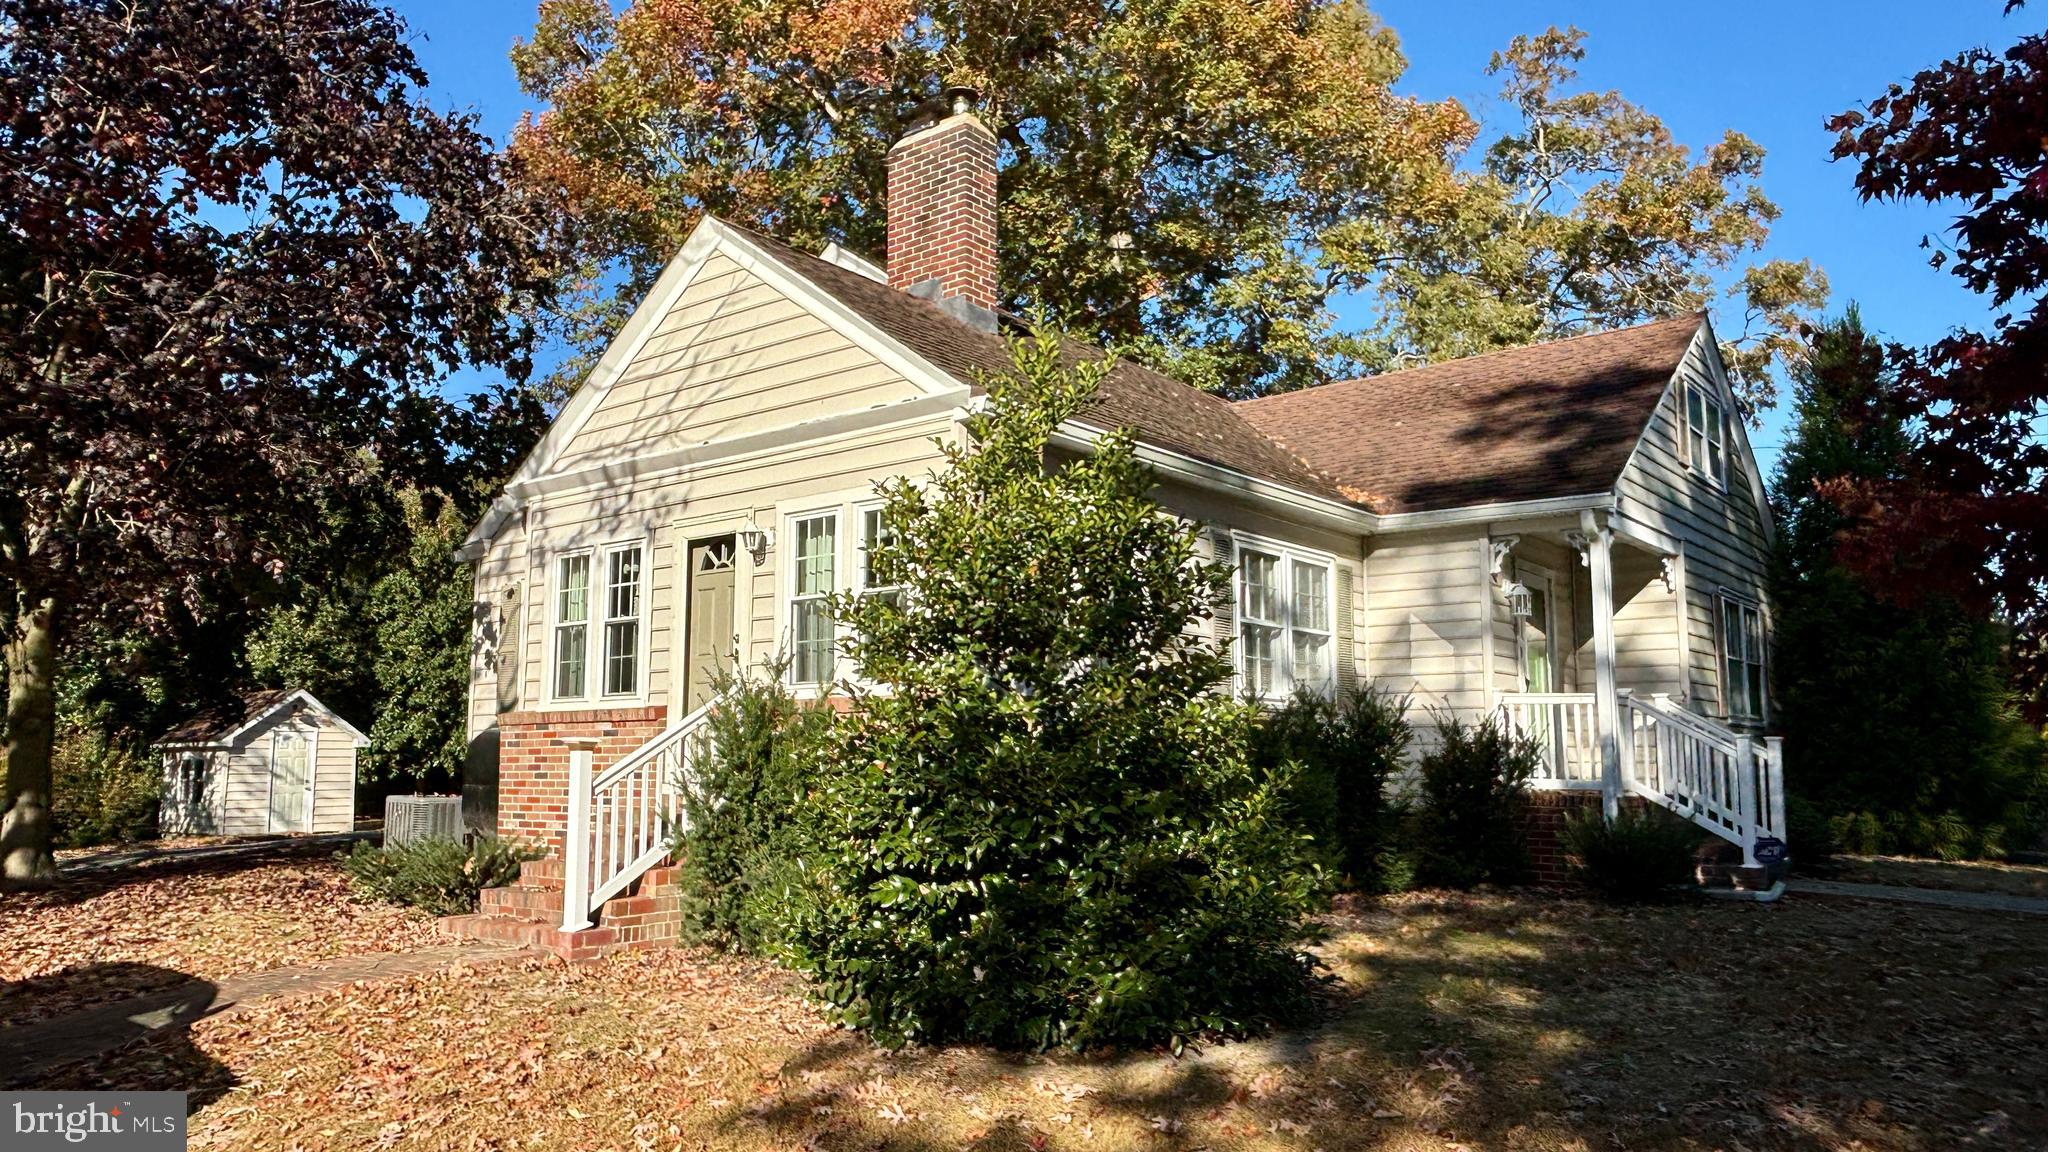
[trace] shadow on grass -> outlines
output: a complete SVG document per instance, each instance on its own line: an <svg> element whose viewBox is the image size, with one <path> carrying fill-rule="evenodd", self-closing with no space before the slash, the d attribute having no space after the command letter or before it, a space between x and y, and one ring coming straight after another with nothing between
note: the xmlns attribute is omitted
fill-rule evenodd
<svg viewBox="0 0 2048 1152"><path fill-rule="evenodd" d="M727 1121L729 1131L824 1148L1085 1147L1071 1135L1082 1122L1129 1135L1101 1147L1550 1147L1876 1149L2041 1147L2048 1132L2048 1086L2029 1073L2048 1038L2048 930L2030 923L1969 921L1924 910L1701 904L1629 910L1527 897L1414 896L1343 922L1327 956L1344 983L1318 1026L1239 1043L1211 1045L1178 1060L1161 1053L1029 1056L955 1047L885 1056L843 1032L814 1041L782 1064L783 1096ZM1029 1086L1048 1080L1087 1086L1065 1102ZM985 1118L961 1120L962 1100L977 1100Z"/></svg>
<svg viewBox="0 0 2048 1152"><path fill-rule="evenodd" d="M151 988L143 994L106 999L90 1010L28 1025L0 1029L0 1088L46 1090L185 1091L192 1111L212 1102L238 1083L232 1071L199 1050L191 1041L188 1029L214 1007L218 986L176 971L146 964L88 965L65 974L98 988Z"/></svg>

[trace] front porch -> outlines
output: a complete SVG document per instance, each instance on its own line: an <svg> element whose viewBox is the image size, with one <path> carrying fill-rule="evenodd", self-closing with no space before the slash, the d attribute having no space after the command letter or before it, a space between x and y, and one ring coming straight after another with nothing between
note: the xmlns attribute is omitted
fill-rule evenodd
<svg viewBox="0 0 2048 1152"><path fill-rule="evenodd" d="M1572 523L1489 537L1492 625L1487 634L1488 708L1543 749L1538 790L1597 793L1610 816L1629 795L1666 807L1740 848L1745 865L1756 866L1759 841L1783 840L1785 827L1780 740L1761 735L1764 710L1760 656L1753 667L1722 655L1725 589L1688 586L1683 545L1621 517L1587 514ZM1728 683L1738 663L1744 683Z"/></svg>

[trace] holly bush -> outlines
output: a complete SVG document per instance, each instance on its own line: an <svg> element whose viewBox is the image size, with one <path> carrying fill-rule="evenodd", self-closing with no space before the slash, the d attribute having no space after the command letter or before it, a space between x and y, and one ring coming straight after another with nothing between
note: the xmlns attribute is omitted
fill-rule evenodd
<svg viewBox="0 0 2048 1152"><path fill-rule="evenodd" d="M802 869L782 905L782 958L807 974L839 1020L890 1044L960 1040L1024 1047L1178 1044L1201 1034L1242 1034L1304 1008L1314 967L1299 945L1324 888L1306 840L1283 814L1287 770L1261 770L1250 757L1255 714L1223 691L1227 658L1200 640L1200 623L1229 592L1230 570L1199 557L1195 527L1162 513L1129 434L1107 435L1086 455L1064 460L1050 450L1052 431L1085 404L1109 368L1043 335L1013 341L1014 370L985 382L987 405L971 418L967 445L944 445L950 466L927 482L883 484L885 536L872 554L873 584L897 591L837 599L833 610L851 626L854 707L819 749L801 811Z"/></svg>

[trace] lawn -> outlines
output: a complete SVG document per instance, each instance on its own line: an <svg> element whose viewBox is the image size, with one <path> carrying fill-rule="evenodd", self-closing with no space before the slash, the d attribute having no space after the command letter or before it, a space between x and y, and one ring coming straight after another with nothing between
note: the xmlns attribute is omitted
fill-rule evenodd
<svg viewBox="0 0 2048 1152"><path fill-rule="evenodd" d="M1818 872L1829 880L2043 898L2048 898L2048 866L1985 861L1944 861L1914 858L1871 856L1838 856L1827 861Z"/></svg>
<svg viewBox="0 0 2048 1152"><path fill-rule="evenodd" d="M1173 1058L1159 1052L1104 1058L1006 1056L969 1048L889 1054L819 1022L789 976L750 962L677 949L575 967L543 962L349 988L211 1021L51 1078L43 1087L182 1088L196 1092L192 1148L767 1149L1339 1149L1902 1149L2040 1147L2048 1138L2048 1084L2038 1071L2048 1036L2048 919L1859 902L1790 899L1774 907L1713 903L1628 912L1542 897L1417 895L1334 917L1324 953L1335 976L1325 1021L1298 1032Z"/></svg>
<svg viewBox="0 0 2048 1152"><path fill-rule="evenodd" d="M409 909L359 903L352 897L330 847L283 847L262 859L161 859L114 871L76 875L47 893L0 894L0 1026L15 1025L181 983L307 964L357 953L407 951L439 943L432 918Z"/></svg>

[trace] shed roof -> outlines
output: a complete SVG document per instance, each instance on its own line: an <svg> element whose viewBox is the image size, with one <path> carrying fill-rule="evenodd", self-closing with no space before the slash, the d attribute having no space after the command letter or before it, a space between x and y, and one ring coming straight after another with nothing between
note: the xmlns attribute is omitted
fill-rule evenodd
<svg viewBox="0 0 2048 1152"><path fill-rule="evenodd" d="M218 747L233 744L237 738L252 730L274 715L288 712L296 702L322 714L353 737L359 746L368 743L367 737L336 712L302 689L259 689L235 694L166 732L155 742L157 747Z"/></svg>

